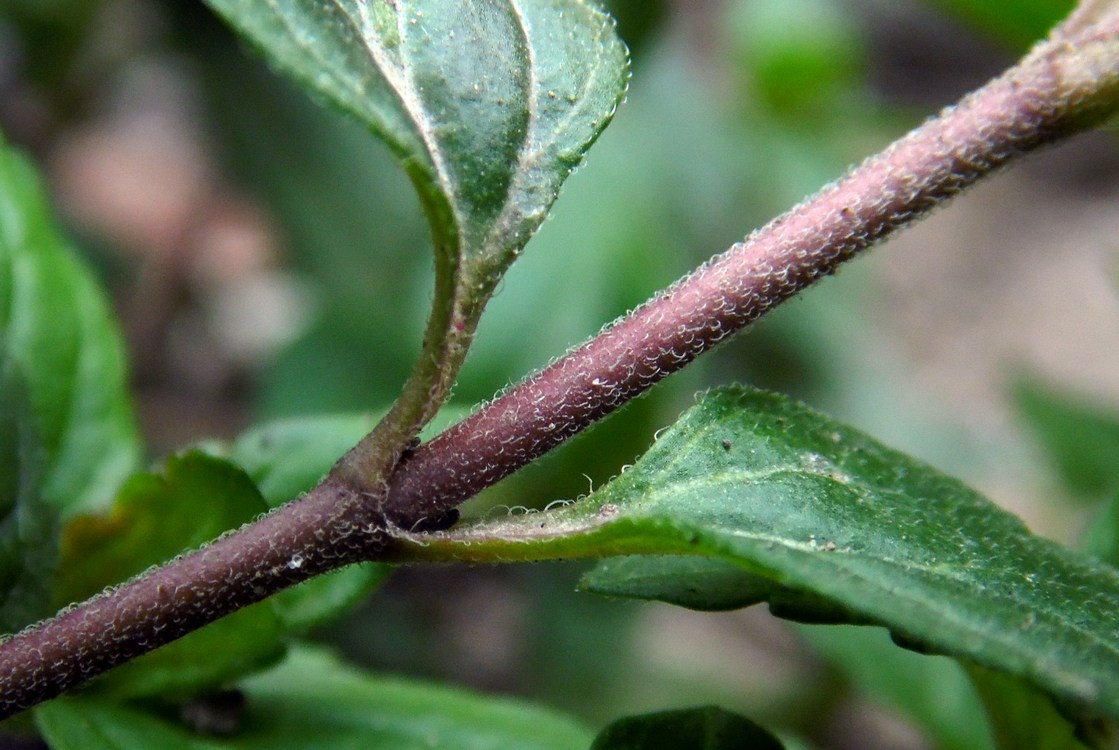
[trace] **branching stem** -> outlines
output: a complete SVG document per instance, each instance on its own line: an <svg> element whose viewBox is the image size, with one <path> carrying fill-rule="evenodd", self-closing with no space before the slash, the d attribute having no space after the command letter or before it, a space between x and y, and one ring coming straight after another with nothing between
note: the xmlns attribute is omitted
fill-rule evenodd
<svg viewBox="0 0 1119 750"><path fill-rule="evenodd" d="M1115 108L1119 77L1119 11L1112 11L1107 20L1086 27L1071 41L1058 30L1015 67L851 171L846 177L822 190L684 278L611 327L420 448L394 475L387 504L398 513L422 508L433 516L478 493L568 439L827 274L868 246L927 213L1012 158L1058 140L1099 121Z"/></svg>
<svg viewBox="0 0 1119 750"><path fill-rule="evenodd" d="M376 559L393 524L407 528L425 517L436 517L543 454L653 385L897 228L921 216L1010 159L1094 125L1119 107L1119 10L1112 0L1090 0L1017 66L918 129L662 293L624 319L416 451L393 474L386 495L369 502L359 491L335 478L257 522L0 643L0 717L14 714L127 660L176 639L216 619L315 574L360 560Z"/></svg>

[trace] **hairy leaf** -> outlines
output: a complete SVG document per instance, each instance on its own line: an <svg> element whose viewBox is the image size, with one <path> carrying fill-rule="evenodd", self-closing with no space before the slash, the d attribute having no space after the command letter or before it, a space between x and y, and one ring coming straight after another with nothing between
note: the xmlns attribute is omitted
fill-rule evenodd
<svg viewBox="0 0 1119 750"><path fill-rule="evenodd" d="M57 537L58 511L44 502L41 493L45 452L39 440L37 427L26 398L26 390L13 364L0 349L0 633L11 633L50 613L50 579L57 561Z"/></svg>
<svg viewBox="0 0 1119 750"><path fill-rule="evenodd" d="M374 747L386 750L421 750L434 747L468 750L584 750L591 741L591 733L569 718L521 703L489 698L446 687L370 675L343 664L328 654L307 649L294 649L288 659L277 668L244 682L245 711L236 730L224 737L201 737L183 726L135 709L87 699L58 700L35 709L38 726L54 750L90 747L93 737L106 750L159 747L171 750L280 748Z"/></svg>
<svg viewBox="0 0 1119 750"><path fill-rule="evenodd" d="M746 748L753 750L781 750L784 746L773 735L745 718L715 707L689 709L668 711L620 719L604 729L591 746L591 750L739 750Z"/></svg>
<svg viewBox="0 0 1119 750"><path fill-rule="evenodd" d="M462 236L464 255L509 254L511 238L524 238L524 223L536 227L560 186L610 118L626 84L626 56L607 15L583 0L486 0L479 2L316 0L280 0L248 6L228 0L210 0L210 5L265 52L276 65L368 126L388 143L427 200L443 204L438 220L451 222L451 229L437 228L437 236Z"/></svg>
<svg viewBox="0 0 1119 750"><path fill-rule="evenodd" d="M126 378L122 345L102 293L55 228L38 179L26 161L0 141L0 348L21 376L45 453L42 491L47 500L66 513L92 510L108 502L123 479L136 467L140 449L136 428L125 388Z"/></svg>
<svg viewBox="0 0 1119 750"><path fill-rule="evenodd" d="M447 531L399 553L408 558L489 560L623 554L690 554L722 559L750 572L744 604L753 598L774 600L778 613L799 619L882 624L906 645L959 657L1022 677L1059 698L1068 710L1119 717L1119 571L1030 534L1023 524L959 482L784 397L741 388L712 391L657 442L637 464L585 502L564 509ZM649 595L650 577L629 567L612 576L609 567L594 574L596 589L621 594ZM695 582L690 597L703 600L702 582ZM713 602L725 605L725 585ZM650 565L664 566L663 556Z"/></svg>
<svg viewBox="0 0 1119 750"><path fill-rule="evenodd" d="M793 625L794 632L808 643L829 665L842 671L857 689L877 703L892 709L909 720L938 750L994 750L995 746L980 699L963 666L957 661L946 657L925 655L898 648L883 629L848 626L822 627ZM1061 726L1068 728L1068 722L1060 719Z"/></svg>

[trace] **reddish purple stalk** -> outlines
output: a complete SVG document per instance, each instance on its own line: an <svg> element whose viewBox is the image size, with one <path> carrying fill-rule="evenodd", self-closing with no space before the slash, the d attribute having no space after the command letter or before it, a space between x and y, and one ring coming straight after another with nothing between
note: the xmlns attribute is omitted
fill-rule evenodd
<svg viewBox="0 0 1119 750"><path fill-rule="evenodd" d="M1060 31L1013 69L852 171L849 175L731 248L615 325L419 449L393 474L387 494L366 495L331 477L308 494L258 522L0 643L0 716L11 715L310 576L359 560L377 559L390 523L410 529L417 521L438 516L569 438L820 278L876 240L921 215L1012 158L1091 126L1114 109L1119 95L1119 10L1098 19L1085 9L1066 28L1072 39Z"/></svg>
<svg viewBox="0 0 1119 750"><path fill-rule="evenodd" d="M1052 142L1092 122L1091 112L1072 112L1077 95L1060 89L1067 84L1053 69L1057 64L1039 49L1026 64L1016 67L859 166L840 180L778 218L660 294L616 324L425 445L395 471L388 504L400 513L422 508L433 515L458 504L525 465L620 406L824 276L864 248L929 211L1013 157ZM1116 71L1100 73L1100 85L1108 75L1114 91ZM1114 22L1109 41L1114 48Z"/></svg>

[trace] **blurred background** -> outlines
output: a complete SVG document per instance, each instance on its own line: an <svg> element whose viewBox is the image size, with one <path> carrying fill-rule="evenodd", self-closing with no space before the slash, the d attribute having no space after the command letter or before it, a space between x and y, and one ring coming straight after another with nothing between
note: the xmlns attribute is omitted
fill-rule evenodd
<svg viewBox="0 0 1119 750"><path fill-rule="evenodd" d="M179 0L0 0L0 125L7 138L32 153L49 181L60 216L112 295L130 347L138 411L154 458L206 437L227 439L264 419L383 409L393 400L413 362L430 299L431 271L426 228L410 185L374 138L274 75L199 3ZM1072 545L1109 484L1072 484L1035 427L1051 417L1119 412L1119 142L1114 131L1093 133L1028 159L844 270L595 429L471 503L470 514L493 514L583 495L632 462L704 387L734 380L782 390L968 481L1046 535ZM616 0L610 3L635 63L628 99L494 298L447 412L456 416L553 358L1004 68L1072 6L1067 0ZM719 614L604 600L573 592L582 566L404 569L352 616L318 634L366 665L543 701L600 725L622 714L714 702L784 731L794 748L981 748L991 746L967 682L950 661L900 651L874 629L789 627L761 609ZM1116 447L1113 423L1104 417L1083 439Z"/></svg>

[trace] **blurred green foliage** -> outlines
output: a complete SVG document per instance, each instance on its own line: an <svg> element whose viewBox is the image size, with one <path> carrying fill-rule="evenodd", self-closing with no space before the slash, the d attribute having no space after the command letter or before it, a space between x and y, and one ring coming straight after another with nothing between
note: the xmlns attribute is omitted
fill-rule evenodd
<svg viewBox="0 0 1119 750"><path fill-rule="evenodd" d="M1110 411L1107 406L1065 393L1035 379L1021 379L1014 385L1013 394L1018 409L1043 449L1063 488L1080 501L1097 503L1119 492L1119 415Z"/></svg>
<svg viewBox="0 0 1119 750"><path fill-rule="evenodd" d="M1045 34L1051 27L1074 7L1076 0L1019 0L1009 3L998 0L930 0L932 4L956 16L973 28L1017 50L1023 50Z"/></svg>

